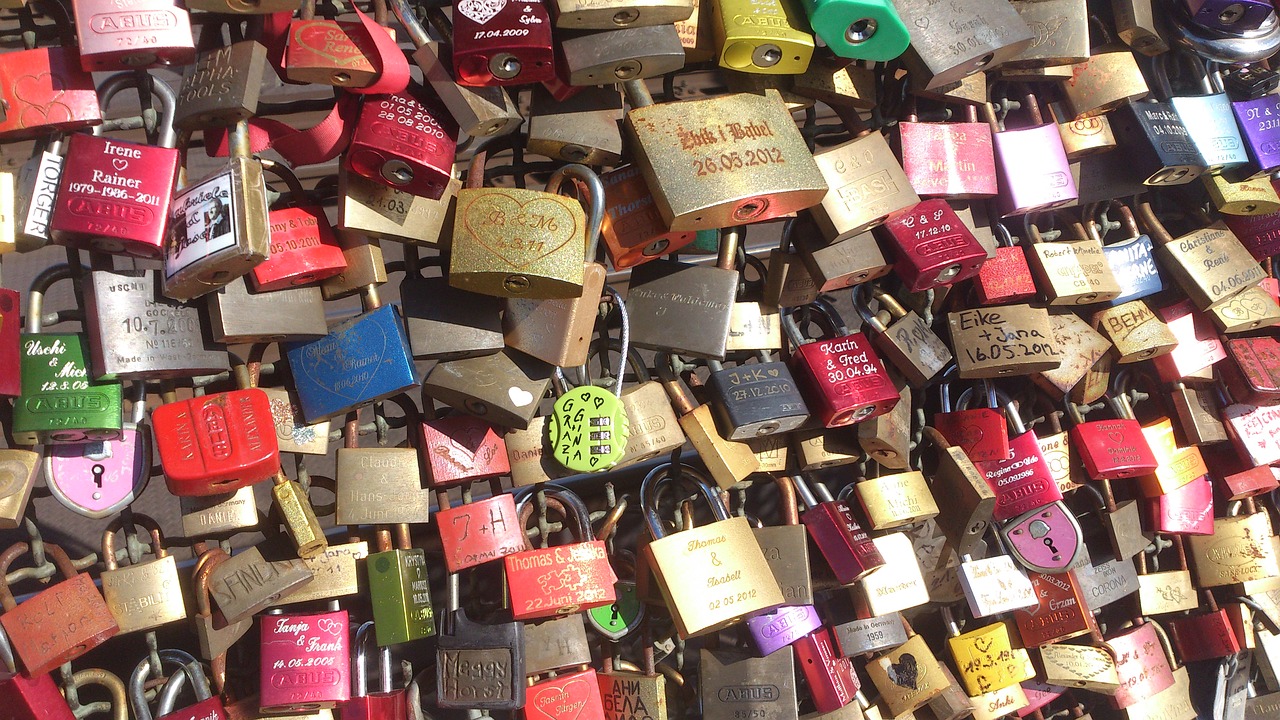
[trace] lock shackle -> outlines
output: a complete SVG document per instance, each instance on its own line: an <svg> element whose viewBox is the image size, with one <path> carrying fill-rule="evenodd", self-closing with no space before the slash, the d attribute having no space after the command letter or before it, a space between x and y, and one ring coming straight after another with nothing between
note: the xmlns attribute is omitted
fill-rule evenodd
<svg viewBox="0 0 1280 720"><path fill-rule="evenodd" d="M404 28L415 48L421 48L432 40L425 28L419 20L415 12L406 0L388 0L389 8Z"/></svg>
<svg viewBox="0 0 1280 720"><path fill-rule="evenodd" d="M223 549L215 547L208 550L202 554L193 575L193 592L195 596L197 607L197 614L202 617L212 617L212 611L211 594L209 588L210 577L216 568L231 558Z"/></svg>
<svg viewBox="0 0 1280 720"><path fill-rule="evenodd" d="M796 485L790 477L783 475L776 475L773 479L779 494L779 508L785 524L790 525L799 525L799 516Z"/></svg>
<svg viewBox="0 0 1280 720"><path fill-rule="evenodd" d="M802 472L791 476L800 499L809 510L816 507L823 502L833 502L836 500L824 484L817 482L811 487ZM814 487L818 488L815 497Z"/></svg>
<svg viewBox="0 0 1280 720"><path fill-rule="evenodd" d="M363 697L368 695L367 654L368 647L375 638L375 625L373 621L366 621L359 626L356 633L355 642L356 651L351 664L351 672L354 686L353 691L355 697ZM379 648L379 680L382 693L392 693L392 671L391 655L389 645Z"/></svg>
<svg viewBox="0 0 1280 720"><path fill-rule="evenodd" d="M623 88L628 102L632 107L633 110L654 105L654 101L645 80L639 78L623 81Z"/></svg>
<svg viewBox="0 0 1280 720"><path fill-rule="evenodd" d="M177 135L173 125L177 99L173 89L164 81L149 73L121 72L108 77L96 88L101 107L104 111L114 96L127 87L139 88L140 102L146 102L143 94L149 94L153 106L158 99L160 107L160 114L156 131L156 147L171 149L177 146ZM149 79L150 88L144 88L141 85L140 76ZM145 120L152 107L141 107L142 113ZM99 125L94 131L94 135L101 135L101 130Z"/></svg>
<svg viewBox="0 0 1280 720"><path fill-rule="evenodd" d="M868 287L869 282L855 286L852 295L854 308L865 324L875 332L881 334L887 331L887 326L870 308L870 300L873 294Z"/></svg>
<svg viewBox="0 0 1280 720"><path fill-rule="evenodd" d="M951 394L951 387L954 382L959 379L958 374L958 363L952 362L944 369L939 378L940 404L941 412L947 413L953 412L953 408Z"/></svg>
<svg viewBox="0 0 1280 720"><path fill-rule="evenodd" d="M523 492L517 494L517 511L522 520L526 519L525 511L532 513L534 508L532 502L539 491L544 492L544 496L548 501L554 499L559 501L566 523L573 522L570 532L579 542L586 542L593 538L590 525L590 512L581 497L567 487L552 482L523 488Z"/></svg>
<svg viewBox="0 0 1280 720"><path fill-rule="evenodd" d="M576 185L586 191L587 216L585 258L587 262L593 262L597 256L601 228L605 211L605 191L599 176L589 167L579 164L570 164L561 167L552 174L546 185L546 192L558 195L565 180L571 178L577 181Z"/></svg>
<svg viewBox="0 0 1280 720"><path fill-rule="evenodd" d="M644 383L652 377L652 373L639 349L633 346L628 348L627 355L621 378L625 376L626 371L630 370L636 377L638 383ZM608 361L604 353L621 351L621 338L601 338L591 345L587 358L599 358L602 365Z"/></svg>
<svg viewBox="0 0 1280 720"><path fill-rule="evenodd" d="M666 482L693 482L702 498L706 501L710 508L715 522L730 520L729 512L705 475L699 470L687 465L682 465L678 480L672 473L673 464L668 462L658 465L649 472L642 481L640 495L641 509L652 538L657 541L665 536L662 520L657 509L657 502L660 486Z"/></svg>
<svg viewBox="0 0 1280 720"><path fill-rule="evenodd" d="M289 199L288 206L297 207L308 199L308 194L294 170L284 162L269 160L261 160L262 169L284 182L288 190Z"/></svg>
<svg viewBox="0 0 1280 720"><path fill-rule="evenodd" d="M1166 245L1173 242L1173 237L1156 215L1149 201L1143 200L1137 204L1137 217L1140 225L1153 240L1160 245Z"/></svg>
<svg viewBox="0 0 1280 720"><path fill-rule="evenodd" d="M124 517L116 517L103 532L101 543L101 547L104 563L107 570L118 570L118 562L116 556L115 533L125 528ZM159 524L149 516L138 513L133 513L130 527L141 527L148 532L151 538L150 546L157 560L169 555L163 546L163 536Z"/></svg>
<svg viewBox="0 0 1280 720"><path fill-rule="evenodd" d="M804 338L799 323L795 316L799 313L809 313L816 310L818 318L815 322L822 328L824 334L830 338L842 337L849 334L847 327L834 306L820 297L808 304L791 308L783 308L780 317L780 323L785 335L795 348L814 341Z"/></svg>
<svg viewBox="0 0 1280 720"><path fill-rule="evenodd" d="M665 389L678 415L683 416L690 414L696 409L697 404L685 389L683 384L674 368L673 362L676 357L666 352L657 352L654 357L654 369Z"/></svg>
<svg viewBox="0 0 1280 720"><path fill-rule="evenodd" d="M202 667L198 663L194 666L182 665L170 675L159 696L156 709L157 714L161 717L171 714L175 710L178 697L187 680L191 680L197 703L212 698L212 691Z"/></svg>
<svg viewBox="0 0 1280 720"><path fill-rule="evenodd" d="M1007 393L992 386L999 407L1003 407L1005 411L1007 421L1011 429L1019 436L1027 432L1025 425L1019 414L1017 405L1014 401Z"/></svg>
<svg viewBox="0 0 1280 720"><path fill-rule="evenodd" d="M1141 234L1132 211L1123 203L1115 199L1091 204L1085 207L1083 213L1085 229L1089 237L1105 244L1105 237L1110 231L1106 229L1110 223L1107 213L1113 207L1119 208L1120 218L1120 226L1128 235L1127 240L1138 238Z"/></svg>
<svg viewBox="0 0 1280 720"><path fill-rule="evenodd" d="M29 550L29 544L19 541L10 546L0 554L0 607L6 612L13 610L18 606L7 580L8 569L15 560Z"/></svg>
<svg viewBox="0 0 1280 720"><path fill-rule="evenodd" d="M132 709L135 720L153 720L153 716L145 694L144 684L152 672L150 657L144 657L135 667L130 676L128 687L129 704ZM163 665L168 664L183 668L193 665L198 665L198 660L185 651L174 649L161 649L156 653L161 663L161 668L154 669L158 673L163 672ZM203 677L203 669L198 674ZM196 682L194 672L191 677Z"/></svg>
<svg viewBox="0 0 1280 720"><path fill-rule="evenodd" d="M739 251L743 244L745 236L745 228L738 226L724 228L720 229L720 238L717 253L716 267L725 270L737 271L737 260Z"/></svg>
<svg viewBox="0 0 1280 720"><path fill-rule="evenodd" d="M1002 221L997 221L992 224L993 233L998 247L1016 247L1017 244L1012 234L1007 227Z"/></svg>
<svg viewBox="0 0 1280 720"><path fill-rule="evenodd" d="M77 689L90 685L96 685L105 689L110 697L109 704L112 715L112 720L129 720L128 711L128 701L126 687L118 676L106 670L95 668L91 668L74 672L70 677L70 684Z"/></svg>
<svg viewBox="0 0 1280 720"><path fill-rule="evenodd" d="M58 281L72 279L74 275L70 265L64 263L51 266L42 271L33 279L28 292L28 308L25 332L34 334L43 331L43 301L45 293Z"/></svg>

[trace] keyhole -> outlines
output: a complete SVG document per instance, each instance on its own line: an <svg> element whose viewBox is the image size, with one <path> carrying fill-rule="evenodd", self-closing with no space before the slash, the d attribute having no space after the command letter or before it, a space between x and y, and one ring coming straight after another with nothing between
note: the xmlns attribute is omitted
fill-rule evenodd
<svg viewBox="0 0 1280 720"><path fill-rule="evenodd" d="M1059 551L1055 546L1052 538L1046 536L1042 541L1050 550L1053 554L1057 555Z"/></svg>
<svg viewBox="0 0 1280 720"><path fill-rule="evenodd" d="M105 468L100 464L95 464L91 471L94 477L94 482L98 488L103 488L103 476L105 472Z"/></svg>
<svg viewBox="0 0 1280 720"><path fill-rule="evenodd" d="M620 624L620 612L618 604L616 602L611 605L612 616L610 620L611 625L616 625Z"/></svg>

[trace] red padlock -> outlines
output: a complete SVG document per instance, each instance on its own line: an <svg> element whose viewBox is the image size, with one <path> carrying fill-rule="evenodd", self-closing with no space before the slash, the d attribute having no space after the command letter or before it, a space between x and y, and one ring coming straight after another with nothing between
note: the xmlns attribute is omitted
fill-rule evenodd
<svg viewBox="0 0 1280 720"><path fill-rule="evenodd" d="M1063 495L1043 455L1038 438L1033 430L1027 430L1012 403L1003 393L997 391L997 400L1005 404L1007 422L1015 435L1008 440L1009 452L1005 459L973 463L996 496L996 505L993 515L994 519L1001 521L1016 517L1033 510L1061 500Z"/></svg>
<svg viewBox="0 0 1280 720"><path fill-rule="evenodd" d="M180 668L165 686L165 691L160 694L160 699L157 709L158 720L228 720L228 714L221 694L214 694L201 665L194 657L182 652L186 657L179 661ZM183 674L189 679L196 698L196 703L179 709L173 707L178 697L177 692L168 692L178 673Z"/></svg>
<svg viewBox="0 0 1280 720"><path fill-rule="evenodd" d="M799 308L782 315L782 326L794 346L789 364L813 418L829 429L864 421L888 412L896 406L901 396L868 338L861 332L849 334L835 308L821 299L806 307L817 311L825 323L827 339L808 341L804 339L795 315Z"/></svg>
<svg viewBox="0 0 1280 720"><path fill-rule="evenodd" d="M292 170L282 163L263 163L263 168L283 179L288 188L288 206L270 210L268 217L270 236L270 253L267 259L254 267L251 275L255 289L260 292L268 292L317 282L339 274L347 268L347 262L322 207L309 204L307 193Z"/></svg>
<svg viewBox="0 0 1280 720"><path fill-rule="evenodd" d="M429 470L428 482L432 488L444 488L470 482L498 477L510 473L510 463L505 440L494 426L474 416L456 413L443 417L435 417L434 403L424 408L425 418L421 426L421 446L428 462Z"/></svg>
<svg viewBox="0 0 1280 720"><path fill-rule="evenodd" d="M853 702L860 687L850 659L834 652L829 629L822 627L816 631L801 638L792 644L797 664L801 667L818 713L831 713Z"/></svg>
<svg viewBox="0 0 1280 720"><path fill-rule="evenodd" d="M817 497L802 475L794 475L792 479L801 498L808 509L799 517L833 572L838 583L842 585L851 585L873 571L885 565L884 557L864 529L859 525L847 503L833 498L823 483L816 483Z"/></svg>
<svg viewBox="0 0 1280 720"><path fill-rule="evenodd" d="M992 227L997 240L996 256L985 261L974 281L974 290L981 305L999 305L1019 302L1034 298L1038 292L1024 250L1013 242L1013 238L1003 223L998 222Z"/></svg>
<svg viewBox="0 0 1280 720"><path fill-rule="evenodd" d="M874 232L885 241L896 260L893 269L910 292L921 292L932 288L953 284L977 275L986 260L986 251L966 225L944 199L927 199L910 208L893 213Z"/></svg>
<svg viewBox="0 0 1280 720"><path fill-rule="evenodd" d="M1147 475L1155 472L1158 462L1142 430L1142 426L1134 417L1127 393L1110 393L1104 396L1104 402L1111 408L1115 418L1087 422L1078 405L1066 400L1068 415L1077 423L1069 430L1069 436L1082 461L1089 476L1094 479L1117 479Z"/></svg>
<svg viewBox="0 0 1280 720"><path fill-rule="evenodd" d="M50 224L52 241L71 247L148 258L160 258L164 246L167 214L177 173L179 159L172 123L174 115L174 93L164 82L152 79L152 98L158 98L162 107L162 120L157 145L148 145L85 134L73 134L68 142L68 149ZM123 88L136 85L137 76L120 74L107 79L101 91L104 107Z"/></svg>
<svg viewBox="0 0 1280 720"><path fill-rule="evenodd" d="M1268 493L1280 487L1280 480L1275 469L1270 465L1256 465L1241 458L1229 444L1216 444L1211 446L1202 446L1201 449L1207 466L1213 468L1213 475L1222 479L1217 488L1221 493L1221 497L1229 502Z"/></svg>
<svg viewBox="0 0 1280 720"><path fill-rule="evenodd" d="M548 81L555 77L554 56L550 18L542 0L453 0L453 56L454 76L458 84L468 86L514 85Z"/></svg>
<svg viewBox="0 0 1280 720"><path fill-rule="evenodd" d="M171 0L132 0L127 4L111 0L72 0L81 68L86 72L133 71L157 65L183 66L193 63L196 57L189 13Z"/></svg>
<svg viewBox="0 0 1280 720"><path fill-rule="evenodd" d="M993 386L984 382L988 397L988 407L969 408L969 403L974 391L971 387L960 394L956 410L952 408L950 386L957 367L953 365L946 372L941 388L941 411L933 416L933 425L950 444L961 448L972 462L994 462L1006 458L1009 453L1009 442L1006 420L995 407L996 399Z"/></svg>
<svg viewBox="0 0 1280 720"><path fill-rule="evenodd" d="M0 396L17 397L22 392L19 372L19 336L22 329L20 314L20 299L17 291L0 288L0 368L4 368L0 373Z"/></svg>
<svg viewBox="0 0 1280 720"><path fill-rule="evenodd" d="M528 545L512 494L502 492L501 485L495 479L490 483L494 492L491 497L449 508L447 490L438 490L436 494L439 506L434 522L440 534L447 569L452 573L524 551Z"/></svg>
<svg viewBox="0 0 1280 720"><path fill-rule="evenodd" d="M16 673L0 672L0 706L5 709L0 712L6 720L76 720L74 716L51 674L43 674L33 678L28 678ZM8 640L0 639L6 645Z"/></svg>
<svg viewBox="0 0 1280 720"><path fill-rule="evenodd" d="M158 451L169 491L176 496L201 496L231 493L240 488L274 477L280 467L278 444L268 396L260 389L248 388L164 404L156 408L152 417Z"/></svg>
<svg viewBox="0 0 1280 720"><path fill-rule="evenodd" d="M1202 607L1208 611L1184 616L1174 616L1169 619L1169 632L1174 650L1184 663L1222 658L1235 655L1241 651L1241 644L1235 633L1227 611L1218 607L1216 600L1210 590L1202 590L1201 595L1206 603Z"/></svg>
<svg viewBox="0 0 1280 720"><path fill-rule="evenodd" d="M992 197L998 192L991 128L987 122L978 122L976 106L967 105L965 123L941 123L919 122L913 108L905 121L897 123L898 135L903 168L915 192L923 197L972 198Z"/></svg>
<svg viewBox="0 0 1280 720"><path fill-rule="evenodd" d="M406 720L407 716L406 691L402 688L393 690L390 651L390 647L378 647L381 657L379 678L381 691L370 692L368 688L368 670L369 660L366 647L374 645L374 622L368 621L361 625L355 636L356 653L353 674L354 689L351 696L341 707L340 713L343 720Z"/></svg>
<svg viewBox="0 0 1280 720"><path fill-rule="evenodd" d="M45 544L46 552L66 579L39 592L18 605L4 577L13 561L29 549L26 543L18 542L8 548L0 557L0 603L4 611L0 616L0 622L28 678L43 675L97 647L118 633L119 626L91 577L78 572L65 552L57 545Z"/></svg>
<svg viewBox="0 0 1280 720"><path fill-rule="evenodd" d="M1230 338L1223 343L1226 359L1218 367L1232 397L1238 402L1254 405L1280 405L1280 342L1269 336Z"/></svg>
<svg viewBox="0 0 1280 720"><path fill-rule="evenodd" d="M413 95L407 91L401 94L369 96L363 102L358 121L345 154L344 167L357 175L407 193L432 199L440 199L452 177L458 128L451 115L436 102L428 101L424 95Z"/></svg>
<svg viewBox="0 0 1280 720"><path fill-rule="evenodd" d="M1222 420L1237 456L1256 466L1267 465L1280 462L1280 406L1257 406L1241 403L1234 403L1222 409Z"/></svg>
<svg viewBox="0 0 1280 720"><path fill-rule="evenodd" d="M349 619L345 610L308 614L263 615L260 621L260 644L259 703L263 711L279 713L307 712L344 704L350 698L351 686L350 680Z"/></svg>
<svg viewBox="0 0 1280 720"><path fill-rule="evenodd" d="M579 496L564 488L551 485L542 485L548 506L559 510L566 524L574 526L573 536L579 541L569 545L530 549L503 557L514 619L521 621L559 616L609 605L616 601L615 585L617 578L609 562L604 542L591 539L589 512ZM534 511L532 500L535 494L531 492L520 501L520 529Z"/></svg>
<svg viewBox="0 0 1280 720"><path fill-rule="evenodd" d="M588 668L575 672L562 674L552 678L538 681L527 688L525 705L522 712L525 720L560 720L565 717L577 720L606 720L598 677L594 669Z"/></svg>
<svg viewBox="0 0 1280 720"><path fill-rule="evenodd" d="M1201 373L1226 357L1224 347L1215 329L1204 313L1198 311L1189 299L1175 304L1155 309L1157 316L1166 324L1177 339L1178 345L1169 353L1152 358L1161 381L1172 383L1180 381Z"/></svg>
<svg viewBox="0 0 1280 720"><path fill-rule="evenodd" d="M69 45L4 53L0 58L0 88L4 88L6 111L0 122L0 141L28 140L51 132L69 132L100 124L102 120L98 97L92 76L80 68L78 52L75 47Z"/></svg>
<svg viewBox="0 0 1280 720"><path fill-rule="evenodd" d="M1168 534L1197 535L1212 535L1214 531L1213 523L1214 515L1213 488L1207 477L1198 478L1167 493L1147 500L1149 526L1157 532ZM1264 466L1269 472L1270 466Z"/></svg>

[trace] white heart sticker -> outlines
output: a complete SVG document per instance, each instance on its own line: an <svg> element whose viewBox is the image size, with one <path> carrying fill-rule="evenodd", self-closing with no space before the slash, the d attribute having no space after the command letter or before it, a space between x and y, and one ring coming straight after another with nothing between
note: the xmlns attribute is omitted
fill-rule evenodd
<svg viewBox="0 0 1280 720"><path fill-rule="evenodd" d="M533 402L534 398L533 394L522 388L516 387L510 387L508 391L509 398L515 407L524 407Z"/></svg>
<svg viewBox="0 0 1280 720"><path fill-rule="evenodd" d="M507 0L463 0L456 5L457 11L478 24L485 24L499 13L507 5Z"/></svg>

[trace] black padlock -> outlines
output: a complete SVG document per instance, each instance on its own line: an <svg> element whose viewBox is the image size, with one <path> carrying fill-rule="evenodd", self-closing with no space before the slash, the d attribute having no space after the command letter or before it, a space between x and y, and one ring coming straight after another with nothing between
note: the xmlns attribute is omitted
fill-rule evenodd
<svg viewBox="0 0 1280 720"><path fill-rule="evenodd" d="M526 672L523 624L518 622L483 624L471 621L460 607L458 574L452 574L447 577L449 607L437 638L436 670L437 688L436 704L442 708L495 710L514 710L525 705Z"/></svg>
<svg viewBox="0 0 1280 720"><path fill-rule="evenodd" d="M786 363L772 361L763 356L760 363L745 363L725 369L719 361L708 360L712 372L707 382L709 403L713 409L718 428L727 440L741 440L794 430L808 420L810 414Z"/></svg>
<svg viewBox="0 0 1280 720"><path fill-rule="evenodd" d="M1109 117L1112 128L1122 152L1126 153L1129 164L1137 168L1146 186L1165 186L1187 184L1207 171L1207 164L1192 141L1183 120L1168 102L1139 101L1126 103L1112 112Z"/></svg>

